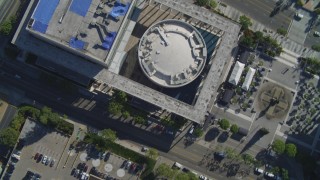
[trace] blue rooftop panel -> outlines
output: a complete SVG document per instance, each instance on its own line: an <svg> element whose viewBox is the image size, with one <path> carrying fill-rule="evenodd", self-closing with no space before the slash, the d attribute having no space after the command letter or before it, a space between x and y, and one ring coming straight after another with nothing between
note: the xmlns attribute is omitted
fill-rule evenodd
<svg viewBox="0 0 320 180"><path fill-rule="evenodd" d="M110 32L106 37L103 43L102 42L102 47L105 49L110 50L115 38L117 33L115 32Z"/></svg>
<svg viewBox="0 0 320 180"><path fill-rule="evenodd" d="M120 16L124 16L127 12L130 6L130 3L124 4L120 3L120 1L119 0L115 3L114 7L113 7L111 12L110 15L115 18Z"/></svg>
<svg viewBox="0 0 320 180"><path fill-rule="evenodd" d="M85 42L74 37L71 37L69 42L69 46L76 49L82 49L80 50L84 49L86 42Z"/></svg>
<svg viewBox="0 0 320 180"><path fill-rule="evenodd" d="M39 2L36 8L32 17L35 21L35 22L33 25L33 29L39 32L44 33L46 33L45 32L52 17L59 3L59 0L39 0Z"/></svg>
<svg viewBox="0 0 320 180"><path fill-rule="evenodd" d="M92 2L92 0L73 0L71 5L70 7L70 11L71 11L81 16L85 17L88 10Z"/></svg>

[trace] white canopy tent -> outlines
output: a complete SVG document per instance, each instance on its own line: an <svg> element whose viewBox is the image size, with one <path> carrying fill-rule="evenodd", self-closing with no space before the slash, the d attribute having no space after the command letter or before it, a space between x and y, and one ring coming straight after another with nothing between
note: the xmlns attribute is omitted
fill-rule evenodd
<svg viewBox="0 0 320 180"><path fill-rule="evenodd" d="M246 75L245 80L242 86L242 90L243 89L247 91L249 88L252 81L254 75L256 71L256 70L250 67Z"/></svg>
<svg viewBox="0 0 320 180"><path fill-rule="evenodd" d="M241 63L238 61L237 61L229 78L229 81L228 82L234 85L237 85L239 81L244 68L245 64Z"/></svg>

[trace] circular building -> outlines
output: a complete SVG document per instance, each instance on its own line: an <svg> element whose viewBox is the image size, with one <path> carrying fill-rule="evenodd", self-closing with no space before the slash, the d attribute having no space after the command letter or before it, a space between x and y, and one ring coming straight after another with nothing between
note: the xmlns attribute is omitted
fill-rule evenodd
<svg viewBox="0 0 320 180"><path fill-rule="evenodd" d="M206 45L200 33L192 26L184 22L176 20L164 20L159 22L158 22L147 29L140 41L138 51L138 55L139 63L145 75L153 82L161 86L170 88L181 87L191 82L199 76L205 65L207 53Z"/></svg>

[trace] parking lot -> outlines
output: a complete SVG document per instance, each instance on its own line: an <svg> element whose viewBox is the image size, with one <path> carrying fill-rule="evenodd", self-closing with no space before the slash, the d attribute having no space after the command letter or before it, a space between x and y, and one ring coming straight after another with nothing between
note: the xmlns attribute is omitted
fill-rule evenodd
<svg viewBox="0 0 320 180"><path fill-rule="evenodd" d="M26 175L28 170L38 174L43 178L40 179L51 179L60 176L60 179L66 179L64 174L59 168L59 164L61 160L61 157L68 141L68 137L64 136L59 133L41 125L33 121L27 120L23 129L21 133L20 139L24 139L24 146L21 150L20 159L15 165L15 167L10 179L23 179ZM33 157L38 153L37 158ZM47 157L45 161L43 160L45 156ZM52 159L54 161L52 164Z"/></svg>
<svg viewBox="0 0 320 180"><path fill-rule="evenodd" d="M142 170L142 166L136 163L106 151L102 152L97 151L93 146L89 146L83 151L79 152L78 156L74 164L74 168L70 171L70 175L69 179L74 178L74 179L79 178L81 179L84 173L104 179L129 179L134 178Z"/></svg>

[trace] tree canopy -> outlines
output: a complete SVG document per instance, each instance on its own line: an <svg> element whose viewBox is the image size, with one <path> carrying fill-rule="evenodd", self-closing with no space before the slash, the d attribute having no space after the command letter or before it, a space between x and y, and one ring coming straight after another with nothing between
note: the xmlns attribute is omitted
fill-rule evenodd
<svg viewBox="0 0 320 180"><path fill-rule="evenodd" d="M285 143L282 141L278 139L276 139L273 143L271 147L272 147L272 151L273 149L277 154L281 154L284 153L285 149Z"/></svg>
<svg viewBox="0 0 320 180"><path fill-rule="evenodd" d="M230 124L228 120L227 119L223 119L219 121L219 124L222 129L227 130L230 126Z"/></svg>
<svg viewBox="0 0 320 180"><path fill-rule="evenodd" d="M15 144L19 136L19 131L18 131L14 129L9 127L9 128L4 129L0 131L0 144L1 144L7 147L13 147Z"/></svg>
<svg viewBox="0 0 320 180"><path fill-rule="evenodd" d="M238 133L239 129L239 127L235 124L234 124L230 127L230 131L234 134Z"/></svg>
<svg viewBox="0 0 320 180"><path fill-rule="evenodd" d="M241 25L243 30L249 29L250 26L252 26L252 22L251 22L250 18L244 15L242 15L241 17L240 15L239 22Z"/></svg>
<svg viewBox="0 0 320 180"><path fill-rule="evenodd" d="M290 157L295 157L297 153L297 149L295 144L289 143L285 145L285 153Z"/></svg>
<svg viewBox="0 0 320 180"><path fill-rule="evenodd" d="M116 132L110 129L105 129L100 132L100 133L103 138L113 142L117 139Z"/></svg>
<svg viewBox="0 0 320 180"><path fill-rule="evenodd" d="M153 159L157 159L159 155L159 153L157 149L151 148L147 151L146 155L150 158Z"/></svg>
<svg viewBox="0 0 320 180"><path fill-rule="evenodd" d="M157 177L165 177L169 179L173 179L174 175L175 175L176 171L172 169L169 165L163 163L159 165L157 169L156 167L155 173Z"/></svg>

